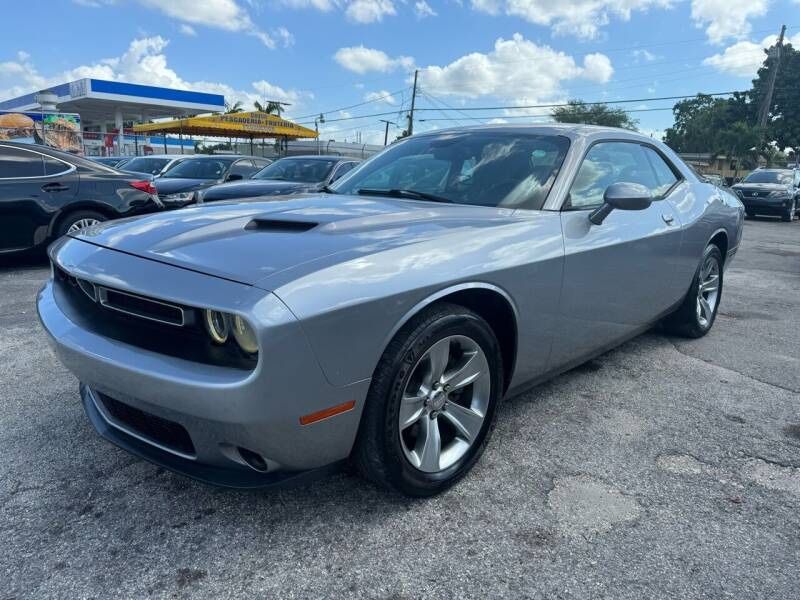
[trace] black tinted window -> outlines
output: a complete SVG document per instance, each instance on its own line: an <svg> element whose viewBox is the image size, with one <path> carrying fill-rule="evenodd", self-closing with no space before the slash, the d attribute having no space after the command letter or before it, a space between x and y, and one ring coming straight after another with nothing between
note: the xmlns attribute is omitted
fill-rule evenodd
<svg viewBox="0 0 800 600"><path fill-rule="evenodd" d="M51 157L43 157L44 162L45 174L48 175L54 175L64 173L72 168L72 166L56 159Z"/></svg>
<svg viewBox="0 0 800 600"><path fill-rule="evenodd" d="M42 155L37 153L6 146L0 148L0 178L38 177L44 175L44 167Z"/></svg>
<svg viewBox="0 0 800 600"><path fill-rule="evenodd" d="M791 185L793 176L791 171L779 171L757 170L748 175L744 180L745 183L767 183L787 185Z"/></svg>
<svg viewBox="0 0 800 600"><path fill-rule="evenodd" d="M455 203L496 207L540 209L560 169L569 146L569 140L564 136L531 134L500 131L471 131L419 136L396 144L360 166L358 170L333 186L337 192L351 194L364 190L405 190L431 194Z"/></svg>

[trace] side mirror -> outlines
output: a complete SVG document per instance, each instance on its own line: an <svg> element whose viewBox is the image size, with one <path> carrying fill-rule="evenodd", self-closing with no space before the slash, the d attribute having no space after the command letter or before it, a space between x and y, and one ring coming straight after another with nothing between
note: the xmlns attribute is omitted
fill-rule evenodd
<svg viewBox="0 0 800 600"><path fill-rule="evenodd" d="M242 180L243 179L243 175L239 174L230 174L226 177L225 181L229 182L232 181Z"/></svg>
<svg viewBox="0 0 800 600"><path fill-rule="evenodd" d="M652 204L653 198L651 191L646 187L640 184L627 182L618 182L609 186L604 193L604 204L590 214L589 218L592 223L596 225L602 224L606 217L614 210L645 210Z"/></svg>

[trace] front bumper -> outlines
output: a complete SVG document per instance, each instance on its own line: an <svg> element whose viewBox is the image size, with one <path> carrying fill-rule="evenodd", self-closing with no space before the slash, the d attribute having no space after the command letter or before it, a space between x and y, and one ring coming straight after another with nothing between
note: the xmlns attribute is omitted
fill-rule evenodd
<svg viewBox="0 0 800 600"><path fill-rule="evenodd" d="M210 308L249 313L259 335L260 359L252 371L199 363L155 352L108 338L81 326L52 280L39 292L37 307L41 322L59 359L82 383L82 395L88 416L99 433L119 446L167 468L215 484L240 487L269 486L296 479L298 472L317 470L340 462L348 456L354 442L369 380L337 388L327 382L296 319L275 296L256 289L71 240L52 253L60 266L87 278L93 273L99 284L103 273L114 273L114 285L121 287L120 272L125 274L130 291L176 301L175 290L191 290L192 298L205 297ZM126 422L120 429L96 401L103 394L126 406L182 427L191 440L191 453L163 443ZM353 410L306 426L299 424L301 416L351 401L356 401ZM256 453L264 460L266 472L255 470L240 450Z"/></svg>
<svg viewBox="0 0 800 600"><path fill-rule="evenodd" d="M746 211L751 212L765 214L782 214L792 205L792 198L756 198L740 197L740 200L745 207Z"/></svg>
<svg viewBox="0 0 800 600"><path fill-rule="evenodd" d="M175 472L209 484L239 489L258 488L283 488L300 485L337 471L342 467L345 461L340 461L321 467L304 471L278 471L262 473L251 469L224 467L202 463L165 451L142 437L119 426L102 411L96 396L88 386L80 384L80 393L86 414L95 430L104 438L119 447L154 464Z"/></svg>

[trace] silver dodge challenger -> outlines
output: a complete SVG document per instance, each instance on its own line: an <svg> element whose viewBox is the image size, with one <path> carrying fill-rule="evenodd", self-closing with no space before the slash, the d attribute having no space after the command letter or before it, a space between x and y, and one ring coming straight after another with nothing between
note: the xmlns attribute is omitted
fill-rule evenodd
<svg viewBox="0 0 800 600"><path fill-rule="evenodd" d="M499 400L579 364L656 325L673 334L700 338L713 326L723 288L723 274L741 242L744 208L734 194L702 181L664 144L628 131L577 125L480 127L425 133L392 145L322 192L273 201L226 202L98 225L64 237L50 247L52 276L38 295L38 314L61 361L78 377L85 413L101 436L144 459L207 482L232 487L268 487L306 480L349 462L376 484L410 495L429 496L450 487L470 470L486 447Z"/></svg>

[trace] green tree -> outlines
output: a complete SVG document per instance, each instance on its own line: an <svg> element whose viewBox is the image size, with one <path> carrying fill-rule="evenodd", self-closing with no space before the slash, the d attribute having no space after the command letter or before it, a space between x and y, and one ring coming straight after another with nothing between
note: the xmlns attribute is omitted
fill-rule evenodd
<svg viewBox="0 0 800 600"><path fill-rule="evenodd" d="M273 101L267 101L266 105L262 105L259 101L255 101L254 106L257 111L262 112L269 114L274 114L280 117L283 113L284 109L283 105L279 102Z"/></svg>
<svg viewBox="0 0 800 600"><path fill-rule="evenodd" d="M766 138L770 140L775 140L780 150L789 147L795 148L800 146L800 50L795 49L791 44L785 43L782 49L780 62L770 109L770 119L767 127ZM776 66L775 61L771 60L765 62L758 72L757 78L753 80L752 90L750 94L753 104L758 108L767 92L768 84L772 71ZM774 47L764 53L774 52Z"/></svg>
<svg viewBox="0 0 800 600"><path fill-rule="evenodd" d="M731 98L718 98L707 95L699 94L694 98L683 100L674 105L673 112L675 120L674 125L666 130L664 141L677 152L714 152L718 145L716 141L717 136L737 122L755 122L755 110L744 94L738 94Z"/></svg>
<svg viewBox="0 0 800 600"><path fill-rule="evenodd" d="M568 101L567 105L555 108L551 114L555 121L563 123L577 123L617 127L633 130L637 129L638 121L632 118L622 109L610 107L606 104L588 104L580 100L574 99Z"/></svg>
<svg viewBox="0 0 800 600"><path fill-rule="evenodd" d="M710 142L712 152L716 154L724 154L736 160L736 165L734 177L738 177L739 170L743 167L748 170L754 168L758 165L759 148L762 138L762 132L759 127L744 121L736 121L717 133Z"/></svg>
<svg viewBox="0 0 800 600"><path fill-rule="evenodd" d="M232 114L244 112L244 110L241 101L237 101L232 104L225 102L225 114Z"/></svg>

